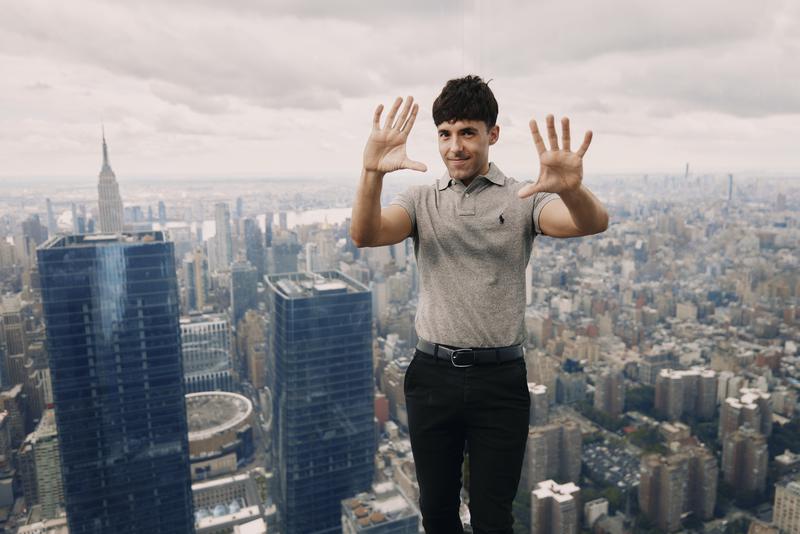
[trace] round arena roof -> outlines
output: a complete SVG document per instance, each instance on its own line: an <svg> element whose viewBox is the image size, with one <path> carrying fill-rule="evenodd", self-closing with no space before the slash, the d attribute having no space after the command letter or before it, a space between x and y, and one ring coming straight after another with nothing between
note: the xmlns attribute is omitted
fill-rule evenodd
<svg viewBox="0 0 800 534"><path fill-rule="evenodd" d="M215 391L186 394L187 417L190 442L206 439L234 428L250 418L253 412L252 402L244 396L228 392Z"/></svg>

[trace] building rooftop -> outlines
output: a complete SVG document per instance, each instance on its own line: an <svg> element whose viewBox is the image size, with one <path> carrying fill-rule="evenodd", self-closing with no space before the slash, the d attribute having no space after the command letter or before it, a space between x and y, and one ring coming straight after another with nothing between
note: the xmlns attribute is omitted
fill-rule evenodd
<svg viewBox="0 0 800 534"><path fill-rule="evenodd" d="M215 434L235 427L248 418L253 412L252 402L242 395L226 392L217 391L186 394L187 419L189 430L189 441L205 439Z"/></svg>
<svg viewBox="0 0 800 534"><path fill-rule="evenodd" d="M405 518L416 514L416 509L392 481L373 484L371 493L362 493L353 498L342 501L343 513L362 528L368 527L377 524Z"/></svg>
<svg viewBox="0 0 800 534"><path fill-rule="evenodd" d="M114 234L83 234L55 236L49 239L39 246L40 249L65 248L86 247L84 248L123 243L142 243L165 242L164 234L160 231L151 231L147 232L137 232L135 233L125 232Z"/></svg>
<svg viewBox="0 0 800 534"><path fill-rule="evenodd" d="M573 499L573 495L579 491L579 487L571 482L564 484L559 484L552 480L547 480L538 483L537 487L531 492L539 499L551 497L558 502L565 502Z"/></svg>
<svg viewBox="0 0 800 534"><path fill-rule="evenodd" d="M326 271L324 272L305 272L280 274L268 276L267 281L271 288L286 298L294 299L311 298L324 295L355 293L370 291L367 287L357 281L338 271Z"/></svg>

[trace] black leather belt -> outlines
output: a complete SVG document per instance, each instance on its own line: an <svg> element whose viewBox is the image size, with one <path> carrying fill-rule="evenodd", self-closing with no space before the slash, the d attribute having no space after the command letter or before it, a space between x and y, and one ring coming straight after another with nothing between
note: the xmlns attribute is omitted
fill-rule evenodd
<svg viewBox="0 0 800 534"><path fill-rule="evenodd" d="M455 367L470 367L477 364L495 364L519 359L524 357L524 350L522 345L514 345L506 347L494 348L453 348L438 344L432 343L420 338L417 344L416 348L427 355L450 363Z"/></svg>

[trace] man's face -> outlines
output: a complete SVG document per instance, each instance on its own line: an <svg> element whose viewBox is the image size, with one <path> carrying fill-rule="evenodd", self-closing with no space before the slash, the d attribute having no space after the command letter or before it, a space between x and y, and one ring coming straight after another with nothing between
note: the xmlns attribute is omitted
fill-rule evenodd
<svg viewBox="0 0 800 534"><path fill-rule="evenodd" d="M474 120L457 120L459 121L443 122L437 126L438 134L439 152L448 170L450 177L457 180L471 179L478 175L488 173L489 163L489 147L499 139L499 126L496 125L489 129L484 121Z"/></svg>

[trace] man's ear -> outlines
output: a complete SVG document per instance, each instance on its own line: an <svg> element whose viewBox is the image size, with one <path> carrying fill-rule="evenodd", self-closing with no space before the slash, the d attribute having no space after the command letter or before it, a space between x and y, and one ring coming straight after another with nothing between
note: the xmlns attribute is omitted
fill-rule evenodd
<svg viewBox="0 0 800 534"><path fill-rule="evenodd" d="M492 145L496 143L499 139L500 132L500 128L499 125L494 125L493 127L489 129L489 144Z"/></svg>

